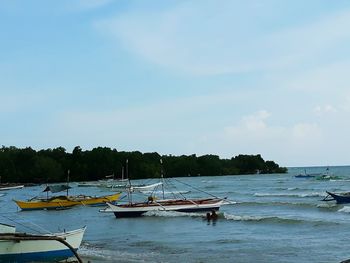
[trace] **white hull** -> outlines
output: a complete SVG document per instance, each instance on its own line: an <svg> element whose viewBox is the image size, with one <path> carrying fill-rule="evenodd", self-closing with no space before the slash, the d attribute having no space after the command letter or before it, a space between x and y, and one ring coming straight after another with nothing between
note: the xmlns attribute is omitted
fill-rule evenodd
<svg viewBox="0 0 350 263"><path fill-rule="evenodd" d="M159 182L154 184L142 186L131 186L130 189L132 191L150 191L154 189L158 186L163 185L161 184L163 183Z"/></svg>
<svg viewBox="0 0 350 263"><path fill-rule="evenodd" d="M3 232L0 236L0 262L11 262L14 260L17 262L21 262L34 261L38 259L44 258L48 259L52 257L57 259L66 258L73 256L72 251L66 246L60 242L55 240L22 240L18 241L10 240L4 240L6 236L8 237L17 236L20 240L20 234L14 234L13 231L7 234ZM39 235L31 235L29 234L25 236L32 237L48 237L61 237L68 243L76 250L78 249L82 241L83 237L86 227L79 229L62 233L58 233L38 236ZM11 228L14 230L14 227Z"/></svg>
<svg viewBox="0 0 350 263"><path fill-rule="evenodd" d="M19 185L15 186L11 186L5 187L0 187L0 191L9 190L16 189L20 189L24 187L24 185Z"/></svg>
<svg viewBox="0 0 350 263"><path fill-rule="evenodd" d="M167 211L190 212L201 212L205 211L218 210L222 204L226 201L222 199L199 199L197 200L159 200L148 204L144 203L136 203L132 205L114 205L107 202L108 208L100 211L103 212L110 212L114 213L116 217L124 217L140 216L146 212L157 211Z"/></svg>

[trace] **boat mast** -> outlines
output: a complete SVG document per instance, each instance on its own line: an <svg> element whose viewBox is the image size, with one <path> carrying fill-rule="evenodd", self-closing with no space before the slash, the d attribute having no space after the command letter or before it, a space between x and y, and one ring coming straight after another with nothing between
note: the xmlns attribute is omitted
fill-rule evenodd
<svg viewBox="0 0 350 263"><path fill-rule="evenodd" d="M161 177L162 187L162 191L163 199L165 199L164 188L164 183L163 168L163 164L162 159L160 159L161 167Z"/></svg>
<svg viewBox="0 0 350 263"><path fill-rule="evenodd" d="M68 168L67 175L67 191L66 189L67 193L66 194L68 198L68 193L69 183L69 179L70 171Z"/></svg>
<svg viewBox="0 0 350 263"><path fill-rule="evenodd" d="M131 192L132 188L130 179L128 173L128 158L126 161L126 176L128 180L129 186L127 192L130 205L131 203L132 205L132 196Z"/></svg>

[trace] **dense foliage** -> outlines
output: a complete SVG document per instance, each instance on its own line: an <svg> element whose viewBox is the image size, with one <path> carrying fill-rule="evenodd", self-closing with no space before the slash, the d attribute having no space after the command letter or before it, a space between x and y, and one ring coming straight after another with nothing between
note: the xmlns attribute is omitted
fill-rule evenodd
<svg viewBox="0 0 350 263"><path fill-rule="evenodd" d="M174 156L170 155L161 156L157 153L125 152L119 152L115 149L111 149L106 147L99 147L91 150L83 151L79 146L75 147L72 153L67 153L63 147L36 151L29 147L21 149L14 147L7 147L3 146L0 150L0 174L2 182L39 183L66 181L67 171L70 170L70 181L84 181L100 179L112 174L120 178L123 170L128 172L129 178L135 179L160 177L162 169L166 177L195 176L211 176L228 175L266 173L284 173L288 170L272 161L264 161L260 155L239 155L230 159L221 159L215 155L205 155L201 156L191 155ZM161 158L164 164L159 163ZM126 163L129 165L125 170Z"/></svg>

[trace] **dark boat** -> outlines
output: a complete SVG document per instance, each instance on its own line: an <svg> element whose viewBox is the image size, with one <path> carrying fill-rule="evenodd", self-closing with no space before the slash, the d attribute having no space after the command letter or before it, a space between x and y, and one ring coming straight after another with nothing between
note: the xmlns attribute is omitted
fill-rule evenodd
<svg viewBox="0 0 350 263"><path fill-rule="evenodd" d="M350 203L350 192L349 192L338 194L333 193L326 191L328 195L321 201L336 201L337 205L338 204Z"/></svg>
<svg viewBox="0 0 350 263"><path fill-rule="evenodd" d="M295 178L314 178L315 176L316 175L306 174L298 174L300 175L295 175Z"/></svg>
<svg viewBox="0 0 350 263"><path fill-rule="evenodd" d="M295 175L295 178L313 178L320 175L320 173L315 173L311 174L306 172L306 170L304 170L304 173L301 173L297 175Z"/></svg>

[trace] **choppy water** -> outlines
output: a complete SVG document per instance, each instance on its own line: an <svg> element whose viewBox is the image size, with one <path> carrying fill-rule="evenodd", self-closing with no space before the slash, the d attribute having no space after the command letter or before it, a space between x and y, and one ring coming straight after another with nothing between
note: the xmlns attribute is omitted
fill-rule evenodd
<svg viewBox="0 0 350 263"><path fill-rule="evenodd" d="M39 194L43 187L33 187L8 191L0 199L2 221L9 224L14 219L19 230L27 230L22 224L36 229L40 226L53 232L60 230L77 228L87 225L84 241L79 253L86 261L102 263L106 262L217 262L337 262L350 258L349 242L350 238L350 205L337 205L320 201L326 195L325 191L350 191L350 167L331 167L329 172L342 178L335 180L323 180L295 178L294 175L303 172L304 168L289 168L289 174L178 178L183 182L190 184L202 190L221 197L227 196L234 203L221 207L218 220L214 223L203 220L203 215L168 212L153 213L140 218L126 218L116 219L113 214L99 213L97 207L76 207L72 209L59 211L19 211L11 198L26 199ZM73 187L71 194L91 194L102 195L111 193L97 188L89 188ZM307 168L307 172L312 173L326 171L322 168ZM198 197L205 195L191 190L190 195ZM178 190L189 190L185 185L178 185Z"/></svg>

